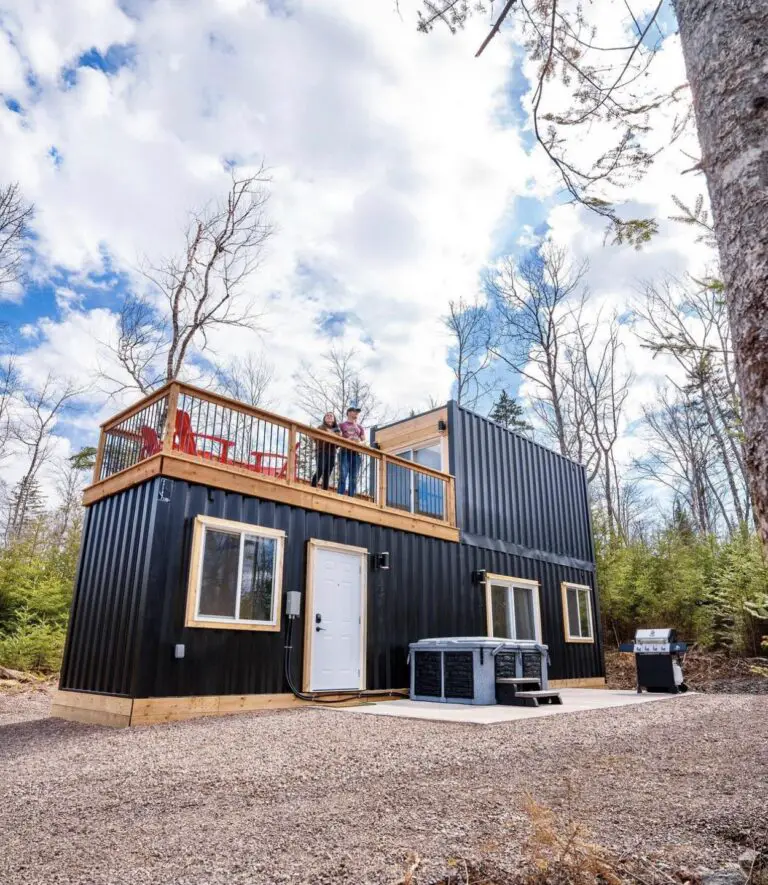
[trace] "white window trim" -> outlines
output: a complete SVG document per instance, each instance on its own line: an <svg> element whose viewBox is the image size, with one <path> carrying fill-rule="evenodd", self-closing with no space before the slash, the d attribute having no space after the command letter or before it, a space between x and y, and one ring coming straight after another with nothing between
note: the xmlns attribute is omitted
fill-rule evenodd
<svg viewBox="0 0 768 885"><path fill-rule="evenodd" d="M285 532L281 530L207 516L197 515L194 526L185 622L185 627L278 632L280 627L282 600L282 583L285 540ZM203 564L205 533L209 529L240 535L237 592L234 618L199 614ZM272 617L269 621L243 619L239 618L240 599L242 586L242 570L245 536L271 538L276 540L275 565L273 577Z"/></svg>
<svg viewBox="0 0 768 885"><path fill-rule="evenodd" d="M583 585L570 582L562 582L561 587L565 641L571 643L583 643L594 644L595 640L595 635L593 615L593 611L592 588L588 585ZM573 636L570 631L570 623L568 607L568 589L573 589L579 591L586 591L588 598L588 609L589 637ZM577 606L581 606L580 595L577 591ZM580 611L576 610L579 617L579 625L581 622L580 615Z"/></svg>
<svg viewBox="0 0 768 885"><path fill-rule="evenodd" d="M487 635L492 638L507 638L505 637L494 637L493 629L492 586L497 585L505 586L509 592L515 588L531 590L533 594L534 625L536 637L535 641L541 644L542 640L541 610L540 603L540 583L533 580L487 573L485 580ZM514 622L514 604L512 599L512 617Z"/></svg>

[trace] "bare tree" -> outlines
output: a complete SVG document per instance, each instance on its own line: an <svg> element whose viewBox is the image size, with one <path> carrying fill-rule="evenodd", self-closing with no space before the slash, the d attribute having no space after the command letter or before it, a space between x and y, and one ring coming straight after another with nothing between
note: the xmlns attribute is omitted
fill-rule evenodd
<svg viewBox="0 0 768 885"><path fill-rule="evenodd" d="M716 457L712 438L699 405L683 391L675 391L672 397L668 391L660 390L656 402L644 408L648 449L636 462L636 470L640 476L649 479L674 493L676 500L682 500L690 513L697 531L704 534L715 533L719 517L723 519L727 528L732 529L731 513L723 501L721 484L715 475Z"/></svg>
<svg viewBox="0 0 768 885"><path fill-rule="evenodd" d="M16 358L14 353L10 350L0 357L0 464L7 457L9 444L15 433L15 420L13 412L13 405L19 391L20 380L16 365Z"/></svg>
<svg viewBox="0 0 768 885"><path fill-rule="evenodd" d="M620 339L620 323L615 315L606 325L599 316L591 326L578 320L575 324L574 343L569 348L572 354L569 360L570 372L566 377L570 401L575 404L582 423L575 430L584 432L591 442L591 458L587 458L587 463L592 462L592 478L600 477L609 535L613 536L622 526L620 511L622 499L621 480L615 457L615 447L623 430L623 413L634 377L632 371L623 371L619 363L624 346Z"/></svg>
<svg viewBox="0 0 768 885"><path fill-rule="evenodd" d="M56 465L56 489L58 500L58 506L54 516L56 536L53 541L63 545L73 532L78 530L82 522L83 507L82 502L82 493L91 476L97 451L94 447L86 447Z"/></svg>
<svg viewBox="0 0 768 885"><path fill-rule="evenodd" d="M737 383L724 295L721 286L708 284L685 285L671 279L660 286L647 286L643 296L636 306L636 314L648 331L636 326L638 337L652 352L669 354L685 372L687 390L691 398L696 400L709 431L714 448L727 480L729 505L738 523L747 521L752 513L748 487L747 461L741 417L741 394Z"/></svg>
<svg viewBox="0 0 768 885"><path fill-rule="evenodd" d="M243 357L234 357L225 365L215 367L215 385L219 391L232 398L251 405L267 408L272 404L269 392L275 376L275 367L264 356L250 353Z"/></svg>
<svg viewBox="0 0 768 885"><path fill-rule="evenodd" d="M494 299L498 317L497 338L489 343L490 351L511 369L532 383L538 392L534 406L537 415L563 455L572 455L565 412L566 383L563 378L565 353L572 330L572 313L583 301L586 296L583 279L587 269L586 263L574 265L564 250L548 241L538 250L518 262L505 258L489 278L489 287Z"/></svg>
<svg viewBox="0 0 768 885"><path fill-rule="evenodd" d="M706 175L725 286L737 375L742 396L746 463L760 534L768 551L768 293L768 198L764 173L768 159L768 105L764 85L768 7L763 0L717 3L707 0L679 0L674 4L703 157L693 167ZM600 184L620 184L641 174L653 160L654 152L642 146L645 134L654 131L647 116L654 108L679 103L682 109L670 132L674 139L691 115L682 88L664 88L655 96L640 95L645 73L660 42L651 38L663 1L641 22L632 16L635 33L625 46L601 46L596 39L596 23L587 21L582 3L566 8L560 0L535 2L507 0L482 47L480 53L514 9L528 29L528 50L540 66L532 106L535 136L560 173L565 189L577 200L611 220L617 242L643 243L657 230L655 219L619 220L612 197L600 191ZM578 166L565 152L578 128L597 124L616 129L614 142L586 167ZM459 28L476 7L467 0L426 0L419 26L426 31L438 20ZM544 113L542 99L546 83L557 74L571 93L571 109ZM713 50L713 35L719 35Z"/></svg>
<svg viewBox="0 0 768 885"><path fill-rule="evenodd" d="M8 514L5 536L12 538L22 534L32 513L32 506L37 495L40 471L51 458L53 443L53 431L62 413L83 390L67 382L61 383L49 374L43 383L37 388L25 390L20 398L20 415L14 430L14 437L26 457L26 468L16 487Z"/></svg>
<svg viewBox="0 0 768 885"><path fill-rule="evenodd" d="M265 172L263 168L241 179L234 176L226 199L192 214L186 232L186 245L183 253L142 271L151 285L151 294L132 294L127 297L119 314L117 343L109 348L124 372L124 378L114 378L104 371L114 391L134 388L145 394L157 387L180 376L188 366L193 347L205 348L211 331L224 327L255 328L258 319L242 298L245 285L258 266L266 243L272 232L265 210L268 197Z"/></svg>
<svg viewBox="0 0 768 885"><path fill-rule="evenodd" d="M24 256L24 243L34 208L23 200L17 182L0 187L0 293L7 286L17 283L21 275Z"/></svg>
<svg viewBox="0 0 768 885"><path fill-rule="evenodd" d="M458 404L474 409L482 398L494 389L494 381L490 373L492 354L492 331L491 320L487 307L476 300L471 302L460 299L449 303L449 312L443 319L443 324L451 336L451 350L449 361L455 378L455 398Z"/></svg>
<svg viewBox="0 0 768 885"><path fill-rule="evenodd" d="M379 403L374 393L372 385L365 376L359 364L356 350L333 347L322 357L320 367L314 367L304 361L294 377L297 406L310 417L311 422L319 424L326 412L332 412L342 421L347 408L353 404L360 408L364 419L369 425L376 423L376 419L381 417Z"/></svg>

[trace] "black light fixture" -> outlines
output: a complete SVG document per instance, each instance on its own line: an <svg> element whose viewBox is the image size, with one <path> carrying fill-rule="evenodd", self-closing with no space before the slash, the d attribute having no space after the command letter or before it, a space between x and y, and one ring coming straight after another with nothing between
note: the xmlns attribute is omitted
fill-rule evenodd
<svg viewBox="0 0 768 885"><path fill-rule="evenodd" d="M382 552L378 553L374 553L372 557L373 559L373 568L377 570L389 570L389 552Z"/></svg>
<svg viewBox="0 0 768 885"><path fill-rule="evenodd" d="M442 419L438 421L438 429L441 433L447 430L447 423L443 420Z"/></svg>
<svg viewBox="0 0 768 885"><path fill-rule="evenodd" d="M472 584L486 584L486 570L476 570L472 572Z"/></svg>

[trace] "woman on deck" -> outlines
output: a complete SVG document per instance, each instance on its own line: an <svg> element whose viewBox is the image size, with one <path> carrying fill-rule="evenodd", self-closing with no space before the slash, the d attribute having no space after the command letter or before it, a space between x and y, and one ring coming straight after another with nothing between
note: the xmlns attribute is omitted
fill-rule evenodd
<svg viewBox="0 0 768 885"><path fill-rule="evenodd" d="M320 482L323 489L328 490L330 477L335 467L337 446L331 442L316 440L316 470L311 481L312 487L317 487ZM341 435L341 431L334 413L329 412L324 415L323 421L318 428L330 434Z"/></svg>

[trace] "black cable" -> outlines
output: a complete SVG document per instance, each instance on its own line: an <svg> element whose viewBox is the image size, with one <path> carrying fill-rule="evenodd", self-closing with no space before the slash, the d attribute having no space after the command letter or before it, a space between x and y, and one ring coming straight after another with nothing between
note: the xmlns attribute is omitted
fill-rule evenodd
<svg viewBox="0 0 768 885"><path fill-rule="evenodd" d="M397 690L383 690L374 692L350 691L340 698L326 698L316 694L303 692L296 688L292 680L290 664L291 660L293 624L294 619L290 617L286 634L286 641L284 658L285 678L288 685L294 695L299 699L322 704L346 703L350 700L379 697L394 697L405 698L409 696Z"/></svg>

